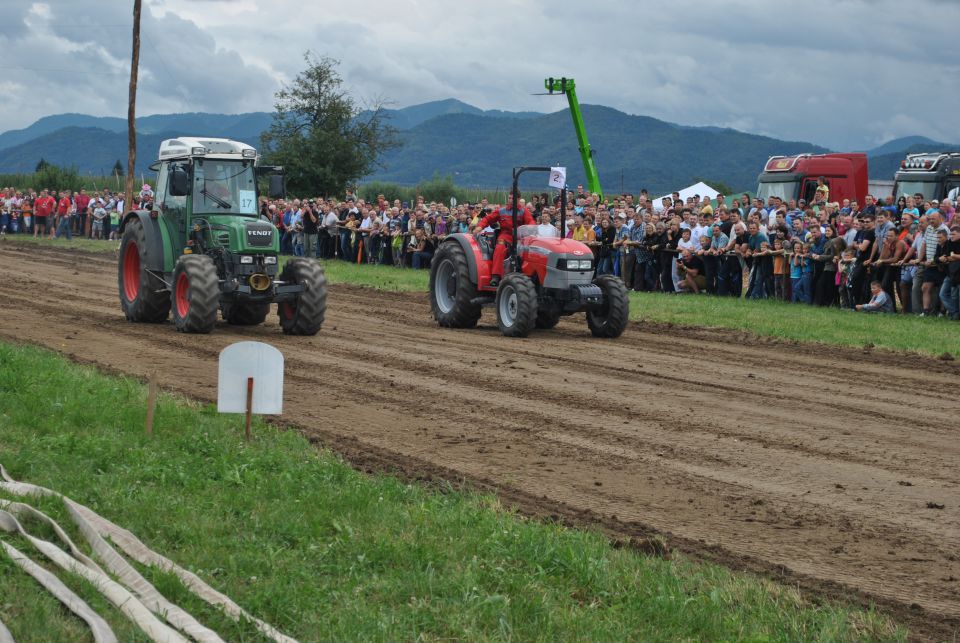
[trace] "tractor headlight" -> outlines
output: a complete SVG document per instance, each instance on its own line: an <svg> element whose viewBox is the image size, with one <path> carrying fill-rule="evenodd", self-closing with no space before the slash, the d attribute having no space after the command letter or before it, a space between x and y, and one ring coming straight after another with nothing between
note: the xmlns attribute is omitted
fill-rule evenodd
<svg viewBox="0 0 960 643"><path fill-rule="evenodd" d="M587 270L591 270L592 266L592 261L590 260L580 260L579 263L579 269L582 271Z"/></svg>
<svg viewBox="0 0 960 643"><path fill-rule="evenodd" d="M591 270L591 260L566 259L565 264L559 267L572 271L576 271Z"/></svg>
<svg viewBox="0 0 960 643"><path fill-rule="evenodd" d="M270 265L277 264L277 257L275 256L265 256L264 259L264 264L266 265Z"/></svg>
<svg viewBox="0 0 960 643"><path fill-rule="evenodd" d="M240 257L240 263L243 264L252 264L253 262L253 256L245 255L244 255Z"/></svg>

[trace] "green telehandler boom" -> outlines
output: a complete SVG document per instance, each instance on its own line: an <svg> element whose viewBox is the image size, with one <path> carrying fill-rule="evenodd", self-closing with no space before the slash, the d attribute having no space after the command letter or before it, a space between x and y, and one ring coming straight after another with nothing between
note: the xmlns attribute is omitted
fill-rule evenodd
<svg viewBox="0 0 960 643"><path fill-rule="evenodd" d="M596 166L593 159L593 154L588 141L582 114L576 93L574 78L549 78L545 80L545 88L550 95L556 93L565 94L568 100L570 112L572 117L589 191L599 195L602 200L603 195Z"/></svg>

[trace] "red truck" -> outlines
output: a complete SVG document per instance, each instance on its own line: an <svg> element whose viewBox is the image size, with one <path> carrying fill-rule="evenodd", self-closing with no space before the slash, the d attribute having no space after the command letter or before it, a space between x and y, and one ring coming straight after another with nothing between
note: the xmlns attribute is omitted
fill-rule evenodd
<svg viewBox="0 0 960 643"><path fill-rule="evenodd" d="M855 200L862 205L868 192L868 157L862 153L833 153L831 154L804 154L793 156L775 156L768 159L763 172L758 176L759 183L757 195L766 202L769 196L776 196L785 200L794 199L803 199L809 203L814 199L818 179L822 176L829 189L829 201L834 202L841 202L845 199Z"/></svg>

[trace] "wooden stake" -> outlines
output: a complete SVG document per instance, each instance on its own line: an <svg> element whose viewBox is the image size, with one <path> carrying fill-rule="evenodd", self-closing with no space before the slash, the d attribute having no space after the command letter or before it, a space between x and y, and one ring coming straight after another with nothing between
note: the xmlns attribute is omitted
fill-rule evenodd
<svg viewBox="0 0 960 643"><path fill-rule="evenodd" d="M152 437L158 389L157 384L157 377L155 372L152 372L149 377L147 406L146 423L146 435Z"/></svg>
<svg viewBox="0 0 960 643"><path fill-rule="evenodd" d="M248 443L251 439L251 427L252 405L254 381L254 377L248 377L247 380L246 414L245 431L245 438Z"/></svg>

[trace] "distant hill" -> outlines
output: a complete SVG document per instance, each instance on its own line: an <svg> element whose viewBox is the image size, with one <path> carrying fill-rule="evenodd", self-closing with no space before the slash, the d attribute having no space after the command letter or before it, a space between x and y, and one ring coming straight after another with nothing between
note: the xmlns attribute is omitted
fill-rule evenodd
<svg viewBox="0 0 960 643"><path fill-rule="evenodd" d="M683 127L648 117L629 115L608 107L583 105L582 110L603 187L608 192L620 192L622 171L624 189L636 192L643 186L653 192L666 191L692 183L697 176L720 180L736 189L754 188L757 176L768 157L775 154L822 153L828 150L807 143L791 142L724 129ZM504 186L510 181L510 168L520 165L559 164L568 166L568 184L586 183L568 110L526 119L496 118L465 113L439 116L401 134L405 145L383 157L384 168L369 178L409 184L431 177L436 172L453 175L455 182L465 186Z"/></svg>
<svg viewBox="0 0 960 643"><path fill-rule="evenodd" d="M384 112L391 125L402 130L411 129L427 121L440 116L451 114L468 114L498 118L516 118L520 119L535 118L543 115L542 113L532 112L510 112L498 110L483 110L453 98L444 100L434 101L399 109L386 109ZM361 118L367 113L361 113Z"/></svg>
<svg viewBox="0 0 960 643"><path fill-rule="evenodd" d="M905 153L908 149L913 150L923 147L928 147L931 149L938 149L952 146L938 142L923 136L908 136L892 140L885 143L868 151L867 154L870 158L883 156L891 154Z"/></svg>
<svg viewBox="0 0 960 643"><path fill-rule="evenodd" d="M416 105L386 112L393 125L399 129L404 146L385 155L382 168L366 179L412 184L433 176L450 174L459 185L487 187L506 186L513 165L560 164L568 166L568 184L586 183L568 110L552 113L485 111L454 99ZM605 190L618 193L622 187L634 192L644 187L653 192L663 192L692 183L696 177L719 180L738 190L755 188L756 177L769 155L823 152L828 150L808 143L784 141L725 128L682 126L644 116L629 115L608 107L583 105L585 123ZM108 174L116 160L126 161L126 119L63 113L41 119L29 127L0 134L0 173L32 172L41 157L55 164L74 165L84 174ZM179 135L223 136L257 145L260 133L270 125L271 114L263 112L232 115L200 113L155 115L138 118L138 174L147 172L161 140ZM532 178L526 187L538 186L544 181L540 177Z"/></svg>

